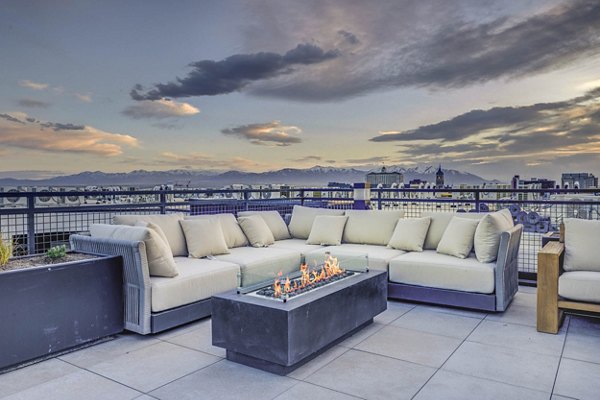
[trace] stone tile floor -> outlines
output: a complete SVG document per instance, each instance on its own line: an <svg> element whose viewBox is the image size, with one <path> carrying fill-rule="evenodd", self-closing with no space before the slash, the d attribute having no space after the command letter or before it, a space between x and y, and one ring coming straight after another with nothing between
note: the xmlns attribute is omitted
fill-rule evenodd
<svg viewBox="0 0 600 400"><path fill-rule="evenodd" d="M280 400L303 399L317 400L372 399L600 399L600 319L569 315L558 335L541 334L535 331L535 289L522 287L508 311L502 314L490 314L443 307L389 301L388 310L375 319L374 323L287 376L278 376L227 361L223 350L211 346L210 318L153 336L143 336L127 333L120 335L114 340L70 353L0 376L0 399L111 399L241 399Z"/></svg>

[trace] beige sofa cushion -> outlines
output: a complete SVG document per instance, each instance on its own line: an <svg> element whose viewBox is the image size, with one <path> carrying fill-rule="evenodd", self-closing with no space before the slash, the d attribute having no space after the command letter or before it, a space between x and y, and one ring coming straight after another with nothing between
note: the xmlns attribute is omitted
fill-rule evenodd
<svg viewBox="0 0 600 400"><path fill-rule="evenodd" d="M213 295L229 290L235 289L238 285L239 266L233 263L214 260L183 257L176 257L175 261L180 274L174 278L166 278L154 277L150 278L152 294L151 307L153 312L159 312L209 298Z"/></svg>
<svg viewBox="0 0 600 400"><path fill-rule="evenodd" d="M567 218L563 220L565 228L565 248L564 271L600 271L600 221Z"/></svg>
<svg viewBox="0 0 600 400"><path fill-rule="evenodd" d="M410 252L390 260L389 265L389 278L390 282L461 291L489 294L494 293L495 271L495 263L480 263L473 254L465 260L439 253L432 250L425 250L421 252Z"/></svg>
<svg viewBox="0 0 600 400"><path fill-rule="evenodd" d="M254 215L258 215L262 217L271 231L275 240L283 240L291 238L288 228L285 222L278 211L243 211L238 213L238 217L245 216Z"/></svg>
<svg viewBox="0 0 600 400"><path fill-rule="evenodd" d="M351 260L352 266L345 265L341 262L346 258L352 258L353 255L367 255L367 265L370 269L377 270L387 271L389 261L394 258L405 253L404 251L388 248L384 246L372 245L349 244L345 243L339 246L330 246L318 249L309 253L305 257L306 263L310 266L321 265L325 260L327 252L333 256L339 258L343 268L364 268L366 265L354 265L361 260Z"/></svg>
<svg viewBox="0 0 600 400"><path fill-rule="evenodd" d="M92 237L131 241L143 241L145 245L149 274L153 276L174 277L178 275L178 270L176 266L170 250L168 246L156 231L146 227L121 225L93 224L89 229Z"/></svg>
<svg viewBox="0 0 600 400"><path fill-rule="evenodd" d="M301 255L298 251L279 248L265 247L240 247L230 250L230 254L216 256L216 259L223 261L231 262L239 265L241 272L241 284L244 286L252 285L261 282L274 280L280 270L284 276L298 270L301 262Z"/></svg>
<svg viewBox="0 0 600 400"><path fill-rule="evenodd" d="M438 253L449 255L460 258L466 258L471 252L473 248L474 237L479 221L473 219L463 218L456 216L451 219L438 245L437 250Z"/></svg>
<svg viewBox="0 0 600 400"><path fill-rule="evenodd" d="M570 300L587 302L600 303L600 272L590 271L574 271L570 272L564 272L559 278L559 285L558 292L559 296L563 297Z"/></svg>
<svg viewBox="0 0 600 400"><path fill-rule="evenodd" d="M302 262L304 262L306 254L312 251L322 248L322 246L318 245L313 245L307 244L304 239L294 239L290 239L275 241L274 244L270 245L269 248L279 248L283 249L294 250L300 252L301 256Z"/></svg>
<svg viewBox="0 0 600 400"><path fill-rule="evenodd" d="M117 215L113 217L113 224L134 226L139 221L150 222L157 225L161 228L168 240L173 256L187 256L188 254L185 238L179 222L183 217L183 213L172 213L174 214L146 215Z"/></svg>
<svg viewBox="0 0 600 400"><path fill-rule="evenodd" d="M252 247L266 247L274 243L275 239L271 231L263 218L258 215L252 215L250 216L238 217L238 222Z"/></svg>
<svg viewBox="0 0 600 400"><path fill-rule="evenodd" d="M222 214L196 215L194 216L185 216L185 220L217 218L220 222L224 237L228 248L235 248L249 245L248 241L237 221L236 217L230 213L224 213Z"/></svg>
<svg viewBox="0 0 600 400"><path fill-rule="evenodd" d="M180 221L186 240L189 256L195 258L201 258L216 255L229 253L220 223L216 217L211 219L206 219L184 220Z"/></svg>
<svg viewBox="0 0 600 400"><path fill-rule="evenodd" d="M347 216L329 216L321 215L315 217L311 231L306 243L308 244L321 245L340 245L345 226L348 218Z"/></svg>
<svg viewBox="0 0 600 400"><path fill-rule="evenodd" d="M343 241L344 243L377 245L386 246L391 238L398 220L403 217L404 211L394 210L346 210L345 215L349 217L344 230Z"/></svg>
<svg viewBox="0 0 600 400"><path fill-rule="evenodd" d="M512 228L514 224L511 213L507 208L499 211L490 213L484 216L480 221L475 232L474 241L474 248L477 259L481 262L492 262L496 260L500 243L501 233Z"/></svg>
<svg viewBox="0 0 600 400"><path fill-rule="evenodd" d="M427 250L436 250L446 228L453 216L457 215L463 218L475 219L479 220L486 215L483 213L465 213L443 212L422 212L420 217L431 217L431 221L423 248Z"/></svg>
<svg viewBox="0 0 600 400"><path fill-rule="evenodd" d="M307 239L310 233L314 219L317 215L335 215L339 216L344 215L344 210L318 208L314 208L294 205L289 227L289 231L293 238L303 239Z"/></svg>
<svg viewBox="0 0 600 400"><path fill-rule="evenodd" d="M161 238L165 248L164 250L168 252L172 257L172 252L168 244L168 240L166 236L162 230L159 226L150 222L139 221L133 226L144 227L154 231Z"/></svg>
<svg viewBox="0 0 600 400"><path fill-rule="evenodd" d="M423 251L423 246L429 227L431 221L431 217L424 217L420 218L414 218L400 219L396 226L393 234L388 244L388 247L400 250L409 251Z"/></svg>

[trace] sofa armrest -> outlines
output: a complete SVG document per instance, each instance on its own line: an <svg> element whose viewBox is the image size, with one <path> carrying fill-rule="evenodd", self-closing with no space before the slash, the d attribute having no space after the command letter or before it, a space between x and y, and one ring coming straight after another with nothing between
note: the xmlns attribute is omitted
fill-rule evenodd
<svg viewBox="0 0 600 400"><path fill-rule="evenodd" d="M518 290L518 257L523 225L519 224L501 234L501 237L496 265L495 276L496 311L505 311L512 299Z"/></svg>
<svg viewBox="0 0 600 400"><path fill-rule="evenodd" d="M558 294L558 284L559 278L562 268L563 256L565 247L564 243L556 242L548 242L538 254L537 293L537 330L542 332L557 333L562 316L558 306L559 295Z"/></svg>
<svg viewBox="0 0 600 400"><path fill-rule="evenodd" d="M100 254L115 255L121 256L123 260L123 271L125 308L124 312L126 329L142 334L151 333L151 286L146 253L145 243L140 241L130 241L100 238L94 238L82 235L70 235L71 248L78 251Z"/></svg>

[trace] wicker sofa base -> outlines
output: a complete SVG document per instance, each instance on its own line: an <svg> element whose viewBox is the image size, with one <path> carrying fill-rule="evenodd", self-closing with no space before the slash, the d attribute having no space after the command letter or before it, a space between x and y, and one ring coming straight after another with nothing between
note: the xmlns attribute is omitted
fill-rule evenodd
<svg viewBox="0 0 600 400"><path fill-rule="evenodd" d="M408 301L412 301L473 309L493 312L498 311L496 305L496 294L483 294L427 287L405 284L388 282L388 299L392 299Z"/></svg>
<svg viewBox="0 0 600 400"><path fill-rule="evenodd" d="M151 333L154 334L188 323L207 317L211 316L211 298L209 298L171 309L151 314Z"/></svg>

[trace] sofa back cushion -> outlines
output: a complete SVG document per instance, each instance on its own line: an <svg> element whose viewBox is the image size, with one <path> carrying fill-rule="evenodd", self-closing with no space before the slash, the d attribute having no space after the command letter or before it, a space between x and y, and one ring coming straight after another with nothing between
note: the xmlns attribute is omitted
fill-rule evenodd
<svg viewBox="0 0 600 400"><path fill-rule="evenodd" d="M412 251L423 252L423 246L429 227L431 221L431 217L423 217L421 218L405 218L399 219L392 236L388 244L389 248L406 251Z"/></svg>
<svg viewBox="0 0 600 400"><path fill-rule="evenodd" d="M224 254L229 254L229 252L221 226L218 218L211 218L207 219L202 219L184 220L180 221L186 240L187 246L189 253L189 257L198 258L203 258L209 256Z"/></svg>
<svg viewBox="0 0 600 400"><path fill-rule="evenodd" d="M398 220L403 217L404 212L399 210L346 210L345 215L349 217L344 230L343 239L344 243L380 245L386 246L391 238Z"/></svg>
<svg viewBox="0 0 600 400"><path fill-rule="evenodd" d="M232 213L225 213L223 214L197 215L193 216L185 216L184 220L205 219L217 218L221 225L226 244L229 249L239 247L248 246L249 243L236 218Z"/></svg>
<svg viewBox="0 0 600 400"><path fill-rule="evenodd" d="M437 248L438 253L449 255L463 259L468 257L473 248L475 232L479 223L478 220L470 218L461 218L459 215L452 217L442 236Z"/></svg>
<svg viewBox="0 0 600 400"><path fill-rule="evenodd" d="M348 217L346 216L337 216L321 215L315 217L311 231L306 243L306 244L319 245L341 245L341 242L344 230Z"/></svg>
<svg viewBox="0 0 600 400"><path fill-rule="evenodd" d="M289 227L289 231L293 238L303 239L307 239L310 233L314 220L317 215L331 215L344 216L344 210L318 208L314 208L296 205L294 205Z"/></svg>
<svg viewBox="0 0 600 400"><path fill-rule="evenodd" d="M600 271L600 221L568 218L563 220L565 229L565 248L564 271Z"/></svg>
<svg viewBox="0 0 600 400"><path fill-rule="evenodd" d="M149 273L151 276L173 277L178 275L178 270L169 247L155 230L141 226L114 225L102 224L94 224L89 227L91 237L131 241L143 241L145 244Z"/></svg>
<svg viewBox="0 0 600 400"><path fill-rule="evenodd" d="M274 243L275 239L265 220L260 215L250 215L248 216L238 217L238 221L244 233L253 247L267 247Z"/></svg>
<svg viewBox="0 0 600 400"><path fill-rule="evenodd" d="M490 213L484 216L479 223L475 232L474 243L474 248L477 259L481 262L485 263L494 262L497 258L500 242L501 233L508 230L514 226L511 212L507 208L499 211Z"/></svg>
<svg viewBox="0 0 600 400"><path fill-rule="evenodd" d="M463 218L475 219L479 220L486 215L482 213L466 213L444 212L422 212L420 217L431 217L431 221L424 245L424 250L436 250L443 235L445 230L453 216L457 215Z"/></svg>
<svg viewBox="0 0 600 400"><path fill-rule="evenodd" d="M283 240L291 238L288 228L284 220L279 212L274 210L272 211L246 211L238 212L238 216L258 215L263 218L273 235L275 240Z"/></svg>
<svg viewBox="0 0 600 400"><path fill-rule="evenodd" d="M133 226L139 221L150 222L159 226L167 238L169 246L171 249L173 256L187 256L188 254L185 237L178 221L183 220L183 213L172 213L174 214L142 215L117 215L113 217L113 224L120 225L128 225Z"/></svg>

